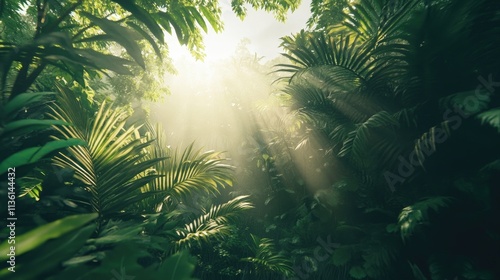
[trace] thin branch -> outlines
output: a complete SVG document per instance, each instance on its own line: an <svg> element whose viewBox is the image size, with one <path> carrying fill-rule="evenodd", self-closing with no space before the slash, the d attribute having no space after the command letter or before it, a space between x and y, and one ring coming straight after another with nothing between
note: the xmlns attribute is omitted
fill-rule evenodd
<svg viewBox="0 0 500 280"><path fill-rule="evenodd" d="M41 0L37 0L36 2L37 12L37 22L35 34L34 39L36 39L42 32L42 27L45 22L45 20L48 10L48 4L47 0L43 0L43 3Z"/></svg>
<svg viewBox="0 0 500 280"><path fill-rule="evenodd" d="M47 63L46 62L42 62L38 67L34 69L28 77L27 76L26 83L27 87L26 88L24 91L28 89L30 85L34 83L36 79L41 73L45 68L47 65Z"/></svg>

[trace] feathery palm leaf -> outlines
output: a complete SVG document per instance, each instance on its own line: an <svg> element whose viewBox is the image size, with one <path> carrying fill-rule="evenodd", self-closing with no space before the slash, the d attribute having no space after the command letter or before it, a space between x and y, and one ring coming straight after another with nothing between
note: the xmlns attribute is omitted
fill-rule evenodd
<svg viewBox="0 0 500 280"><path fill-rule="evenodd" d="M449 136L451 132L448 126L448 121L445 121L440 124L429 129L429 131L424 133L416 142L414 147L414 151L420 164L423 168L423 163L427 155L436 151L436 144L441 142Z"/></svg>
<svg viewBox="0 0 500 280"><path fill-rule="evenodd" d="M208 212L204 211L202 215L191 222L185 225L185 227L177 232L180 238L176 243L177 248L186 246L191 247L195 244L199 244L206 243L212 240L219 240L225 236L230 235L232 232L233 225L231 223L240 216L242 212L255 208L249 200L248 196L239 196L223 204L212 206Z"/></svg>
<svg viewBox="0 0 500 280"><path fill-rule="evenodd" d="M286 78L291 82L307 74L312 76L319 80L318 87L343 92L384 95L388 91L387 87L402 77L406 66L405 57L408 53L405 49L407 44L403 42L397 44L397 47L391 48L384 46L376 47L360 40L359 36L343 35L328 37L322 33L307 33L303 31L293 37L284 38L283 47L289 52L285 56L295 64L278 64L278 72L292 73Z"/></svg>
<svg viewBox="0 0 500 280"><path fill-rule="evenodd" d="M257 236L252 234L250 244L249 243L250 248L255 255L255 256L243 258L242 261L250 263L254 266L254 271L258 273L273 272L278 273L289 276L293 273L290 259L280 253L278 253L272 240L268 238L261 238Z"/></svg>
<svg viewBox="0 0 500 280"><path fill-rule="evenodd" d="M301 32L292 37L287 37L283 38L284 42L282 45L288 52L283 55L291 60L295 64L278 64L277 67L281 67L277 71L293 74L287 78L291 81L295 78L309 71L319 68L327 69L330 71L336 71L338 75L343 75L340 77L336 77L335 81L345 81L345 87L348 87L350 81L361 80L357 83L366 81L367 77L359 75L363 69L368 63L370 49L366 48L359 41L357 36L351 41L352 36L340 37L327 37L321 33L308 33L302 30ZM332 67L324 68L325 65L335 66L339 69L331 70ZM316 72L321 72L317 69Z"/></svg>
<svg viewBox="0 0 500 280"><path fill-rule="evenodd" d="M367 151L368 151L371 144L368 140L370 139L370 130L373 128L388 126L398 126L399 124L394 118L394 117L385 111L381 111L371 117L365 122L359 125L357 129L352 131L348 136L344 143L343 147L339 154L340 156L344 156L352 153L354 157L358 158L362 158Z"/></svg>
<svg viewBox="0 0 500 280"><path fill-rule="evenodd" d="M477 118L480 119L482 124L488 124L497 129L500 134L500 107L497 107L484 112L477 115Z"/></svg>
<svg viewBox="0 0 500 280"><path fill-rule="evenodd" d="M441 208L447 207L453 199L449 197L439 196L433 196L425 199L410 206L404 208L401 212L398 219L398 224L403 241L405 241L414 234L417 228L424 223L428 222L429 216L429 212L431 209L436 212Z"/></svg>
<svg viewBox="0 0 500 280"><path fill-rule="evenodd" d="M76 137L86 140L88 145L69 148L70 154L61 153L54 159L54 163L59 166L74 169L76 178L81 181L92 195L91 205L93 211L103 216L122 211L132 204L142 200L154 194L153 192L141 192L140 188L159 176L155 175L138 176L163 159L155 158L144 160L145 156L144 149L150 145L152 141L146 141L136 136L138 128L132 127L125 129L126 115L123 110L116 109L105 103L101 104L99 111L95 114L72 96L71 92L67 88L60 87L61 93L58 98L58 103L52 107L52 117L74 124L69 127L56 127L62 138Z"/></svg>
<svg viewBox="0 0 500 280"><path fill-rule="evenodd" d="M405 29L401 28L407 21L415 7L420 2L415 0L405 1L369 0L363 0L356 4L348 6L348 11L344 14L345 20L341 26L348 29L353 33L360 35L363 41L370 41L374 45L393 43L405 37ZM330 33L339 31L337 27L330 31Z"/></svg>
<svg viewBox="0 0 500 280"><path fill-rule="evenodd" d="M162 207L189 200L194 195L202 195L211 196L219 194L219 188L223 188L232 185L232 167L223 163L224 159L220 157L220 153L211 151L202 153L201 150L194 150L194 144L189 145L182 153L176 152L172 153L168 150L164 136L159 126L155 128L148 126L149 134L149 138L158 140L147 148L149 160L159 157L164 158L169 157L164 161L158 161L152 167L159 176L143 187L143 192L162 192L162 194L154 196L144 201L141 207L147 211L169 211Z"/></svg>

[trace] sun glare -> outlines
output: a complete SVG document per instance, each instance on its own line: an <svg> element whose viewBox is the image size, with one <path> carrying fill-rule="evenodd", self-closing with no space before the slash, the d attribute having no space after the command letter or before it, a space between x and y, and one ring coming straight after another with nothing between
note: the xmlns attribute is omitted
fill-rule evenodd
<svg viewBox="0 0 500 280"><path fill-rule="evenodd" d="M320 167L309 163L319 160L318 149L325 139L313 138L300 150L284 151L273 145L276 140L273 135L279 135L286 144L288 132L281 129L291 127L290 123L282 124L283 121L294 123L294 119L285 117L286 113L274 99L278 98L269 93L277 91L280 85L271 83L277 78L269 74L272 70L269 64L258 60L247 47L249 42L244 41L234 49L208 49L207 60L197 61L186 52L174 58L178 74L165 76L164 82L173 93L160 104L152 104L151 116L153 121L163 124L169 145L182 149L195 141L195 146L207 150L225 151L224 156L231 159L231 163L236 166L243 166L247 163L252 152L246 152L247 146L255 146L255 133L267 132L262 140L264 145L270 145L270 156L288 154L309 187L315 190L330 180L332 174L325 174ZM266 107L259 106L266 103Z"/></svg>
<svg viewBox="0 0 500 280"><path fill-rule="evenodd" d="M277 22L272 16L263 12L250 11L245 21L239 21L228 8L225 14L227 26L221 34L210 31L204 36L205 56L204 60L196 60L186 47L180 45L174 38L170 38L169 47L170 56L177 71L175 75L169 74L164 77L164 83L172 93L160 104L156 103L151 105L151 116L153 121L163 124L169 145L181 149L194 142L196 146L205 150L225 151L224 157L231 158L231 164L238 166L247 165L253 152L245 151L250 147L258 146L255 141L262 141L263 145L269 146L269 156L274 156L288 154L296 169L311 188L315 189L329 181L331 176L321 171L324 166L310 163L318 161L317 149L325 139L312 137L300 150L284 151L278 146L272 144L278 140L268 135L280 135L282 143L287 143L287 131L280 131L285 127L291 127L294 120L290 118L280 106L275 96L269 93L279 91L279 85L272 83L277 77L268 74L272 71L270 60L280 55L279 40L269 40L270 37L277 38L299 30L292 27L297 24L305 25L305 17L300 20L292 16L287 24ZM280 164L276 163L276 168L283 168ZM259 134L266 136L258 140ZM266 104L264 109L260 104Z"/></svg>
<svg viewBox="0 0 500 280"><path fill-rule="evenodd" d="M249 116L252 112L253 104L259 100L267 97L270 84L267 80L266 74L257 72L237 64L231 57L205 61L194 61L194 59L181 56L176 64L178 74L165 76L165 82L169 87L172 93L163 104L153 104L152 115L165 125L166 131L170 132L170 140L174 143L180 145L187 145L196 139L199 145L211 149L227 150L231 143L238 142L245 132L246 125L250 122Z"/></svg>
<svg viewBox="0 0 500 280"><path fill-rule="evenodd" d="M169 50L170 56L177 67L178 62L182 62L189 61L194 63L195 65L200 66L203 64L212 63L226 59L230 58L234 53L237 47L238 43L235 38L226 38L228 37L221 34L216 34L212 31L204 36L204 51L205 57L201 60L196 60L190 52L186 46L181 46L178 42L173 39L169 44Z"/></svg>
<svg viewBox="0 0 500 280"><path fill-rule="evenodd" d="M298 31L305 25L308 13L309 1L305 1L304 5L292 15L286 23L277 22L271 15L262 11L249 10L246 19L242 21L234 15L229 5L223 6L223 14L225 25L223 32L217 33L210 31L204 35L205 56L204 60L196 60L186 47L181 45L171 36L168 43L170 56L177 71L175 75L168 74L163 78L171 93L162 104L151 104L151 116L153 121L163 124L170 145L181 149L195 141L196 146L208 150L226 151L225 156L231 158L234 165L246 165L248 160L245 150L245 144L255 140L252 134L284 127L278 124L284 119L284 112L270 94L277 91L277 85L272 83L276 78L269 74L272 70L271 65L266 63L281 53L279 38ZM317 168L307 164L297 164L297 168L311 186L321 185L325 181L324 175L316 172ZM297 151L289 155L297 159L304 156ZM317 145L321 140L312 139L310 145ZM268 145L276 139L261 139ZM284 152L271 149L270 154L278 154ZM264 109L258 104L274 104ZM305 163L312 159L300 159ZM282 130L281 135L287 135Z"/></svg>

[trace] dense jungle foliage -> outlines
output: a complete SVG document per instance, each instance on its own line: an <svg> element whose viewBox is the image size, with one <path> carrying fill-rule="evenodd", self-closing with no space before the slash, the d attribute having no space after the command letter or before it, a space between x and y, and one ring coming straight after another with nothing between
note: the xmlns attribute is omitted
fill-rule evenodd
<svg viewBox="0 0 500 280"><path fill-rule="evenodd" d="M211 29L222 32L221 8L218 0L94 0L0 0L0 182L2 230L0 248L0 279L360 279L500 279L500 93L500 0L312 0L310 20L301 32L282 38L283 57L265 64L250 55L234 62L238 66L228 84L252 77L253 73L263 73L275 84L268 103L257 110L266 127L250 123L229 120L245 131L231 162L222 152L207 151L195 143L184 147L171 147L164 127L133 111L133 102L156 101L170 89L155 78L174 70L164 38L172 35L196 57L203 58L202 34ZM298 0L232 0L232 11L244 19L247 8L264 9L280 20L300 5ZM245 113L256 110L244 107L240 110ZM269 112L280 111L270 118Z"/></svg>

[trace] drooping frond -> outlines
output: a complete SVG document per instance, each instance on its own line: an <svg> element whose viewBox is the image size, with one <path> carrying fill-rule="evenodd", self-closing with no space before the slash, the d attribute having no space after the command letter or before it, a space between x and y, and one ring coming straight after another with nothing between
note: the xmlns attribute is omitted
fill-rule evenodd
<svg viewBox="0 0 500 280"><path fill-rule="evenodd" d="M363 41L371 42L374 46L390 44L405 38L404 28L402 28L410 17L411 13L419 1L415 0L406 1L368 0L363 0L353 5L349 5L344 15L345 19L341 26L348 29L353 33L360 36ZM330 34L340 31L337 25L330 30Z"/></svg>
<svg viewBox="0 0 500 280"><path fill-rule="evenodd" d="M442 143L450 136L451 132L447 121L443 121L443 122L436 126L431 127L428 132L426 132L418 139L417 139L414 147L414 151L420 164L422 167L426 157L433 153L437 148L437 144Z"/></svg>
<svg viewBox="0 0 500 280"><path fill-rule="evenodd" d="M497 107L484 112L477 115L477 118L480 119L482 124L487 124L497 129L500 134L500 107Z"/></svg>
<svg viewBox="0 0 500 280"><path fill-rule="evenodd" d="M365 47L358 39L358 37L353 38L349 36L343 37L327 37L321 33L309 33L302 31L293 37L285 37L282 45L288 53L282 54L291 60L295 64L279 64L275 67L279 67L277 72L292 73L288 78L290 82L308 72L313 71L320 73L322 68L325 71L336 71L335 75L329 75L330 78L336 77L330 84L334 84L335 81L345 83L344 87L353 87L348 84L354 82L359 85L367 80L369 77L362 74L369 63L371 49ZM336 66L336 68L323 68L327 65L332 66Z"/></svg>
<svg viewBox="0 0 500 280"><path fill-rule="evenodd" d="M196 244L200 245L204 243L207 243L213 240L217 240L232 233L232 223L240 216L242 212L248 211L254 207L250 201L248 196L239 196L223 204L212 206L207 213L205 210L204 213L190 223L186 224L184 229L178 230L179 239L176 243L177 247L191 247Z"/></svg>
<svg viewBox="0 0 500 280"><path fill-rule="evenodd" d="M220 157L220 153L211 151L203 152L200 150L194 150L194 144L189 145L182 153L176 152L171 152L167 146L162 132L158 127L155 131L150 125L149 132L151 139L156 139L156 143L148 147L148 154L151 159L159 156L168 158L163 161L158 161L152 168L156 174L161 176L144 186L143 191L152 192L154 191L163 193L145 201L144 205L140 206L147 211L161 211L163 203L170 202L178 203L187 200L195 194L200 195L212 196L218 194L220 189L232 185L233 179L232 167L224 163L224 159Z"/></svg>
<svg viewBox="0 0 500 280"><path fill-rule="evenodd" d="M369 142L369 139L373 139L372 137L373 129L380 127L397 127L399 124L395 118L391 115L385 111L380 111L380 112L372 116L365 122L359 125L355 130L351 131L344 142L342 149L339 153L339 156L345 156L351 154L355 157L359 158L363 157L366 152L371 149L371 145L374 144Z"/></svg>
<svg viewBox="0 0 500 280"><path fill-rule="evenodd" d="M432 210L436 212L441 208L447 207L453 199L449 197L440 196L436 196L428 198L416 203L411 206L405 207L401 212L398 219L398 224L403 241L408 240L414 233L418 227L428 222L429 215L429 211Z"/></svg>
<svg viewBox="0 0 500 280"><path fill-rule="evenodd" d="M293 270L291 266L290 260L284 255L278 252L272 239L266 238L261 238L257 236L252 234L251 239L249 245L251 250L255 256L243 258L242 261L250 263L254 266L254 270L256 274L260 274L268 272L274 272L285 275L291 275Z"/></svg>
<svg viewBox="0 0 500 280"><path fill-rule="evenodd" d="M338 33L326 35L320 32L310 33L303 31L292 37L284 37L282 45L288 53L282 54L291 60L292 64L279 64L277 72L283 72L292 74L287 78L291 81L305 73L313 72L315 76L322 76L322 72L328 71L325 78L326 85L352 89L355 93L361 89L367 94L367 90L379 94L386 91L388 85L401 78L407 63L407 58L409 54L408 41L402 27L417 1L396 1L395 7L390 7L389 1L367 1L358 6L351 6L352 13L346 14L347 19L343 27L356 31L350 34ZM387 17L381 19L383 14ZM378 18L375 22L372 18ZM326 65L331 67L322 67Z"/></svg>

